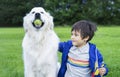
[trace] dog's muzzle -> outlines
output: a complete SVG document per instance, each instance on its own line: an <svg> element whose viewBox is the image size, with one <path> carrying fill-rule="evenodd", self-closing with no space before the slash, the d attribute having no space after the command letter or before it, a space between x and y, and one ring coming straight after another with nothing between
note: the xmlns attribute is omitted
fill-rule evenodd
<svg viewBox="0 0 120 77"><path fill-rule="evenodd" d="M40 13L36 13L35 16L35 18L33 22L32 23L35 28L40 29L44 24L45 23L41 20L41 16Z"/></svg>

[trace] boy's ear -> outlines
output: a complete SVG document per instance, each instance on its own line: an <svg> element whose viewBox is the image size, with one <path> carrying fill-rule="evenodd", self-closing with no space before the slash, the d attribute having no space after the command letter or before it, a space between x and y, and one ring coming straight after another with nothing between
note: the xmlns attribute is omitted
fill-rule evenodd
<svg viewBox="0 0 120 77"><path fill-rule="evenodd" d="M84 41L87 41L89 38L89 36L88 36L84 38Z"/></svg>

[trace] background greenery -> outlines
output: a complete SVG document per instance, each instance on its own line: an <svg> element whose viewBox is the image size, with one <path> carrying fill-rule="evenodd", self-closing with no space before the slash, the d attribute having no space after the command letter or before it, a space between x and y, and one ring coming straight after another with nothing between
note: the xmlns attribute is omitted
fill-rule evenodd
<svg viewBox="0 0 120 77"><path fill-rule="evenodd" d="M0 77L24 77L24 73L22 55L22 49L21 45L24 34L23 28L0 28ZM119 68L120 62L120 58L119 60L120 54L120 47L119 49L120 43L120 27L113 25L115 26L107 27L103 27L99 26L95 36L91 42L96 44L99 49L101 52L104 58L105 62L108 66L109 70L109 74L105 77L119 77L120 71L120 66ZM60 38L61 41L66 41L71 38L70 37L71 33L70 32L70 27L55 27L55 31ZM60 59L61 54L59 52L59 61L62 59Z"/></svg>
<svg viewBox="0 0 120 77"><path fill-rule="evenodd" d="M51 13L51 14L54 18L55 24L57 25L64 26L65 24L70 25L79 20L84 19L90 20L95 22L99 24L120 24L120 0L0 0L0 26L10 26L10 27L14 25L21 26L22 24L23 18L33 7L38 6L44 7L47 11Z"/></svg>

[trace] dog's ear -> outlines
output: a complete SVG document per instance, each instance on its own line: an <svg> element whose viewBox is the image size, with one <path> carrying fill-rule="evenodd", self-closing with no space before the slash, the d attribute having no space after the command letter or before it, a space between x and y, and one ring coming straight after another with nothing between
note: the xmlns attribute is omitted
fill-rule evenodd
<svg viewBox="0 0 120 77"><path fill-rule="evenodd" d="M51 15L48 11L47 14L49 17L50 23L49 21L50 27L50 28L52 31L54 27L53 16L51 16Z"/></svg>
<svg viewBox="0 0 120 77"><path fill-rule="evenodd" d="M23 17L23 25L25 33L29 31L28 30L26 24L27 24L25 18L26 20L26 17L27 15Z"/></svg>
<svg viewBox="0 0 120 77"><path fill-rule="evenodd" d="M51 15L51 24L50 28L52 31L54 27L53 18Z"/></svg>
<svg viewBox="0 0 120 77"><path fill-rule="evenodd" d="M27 27L26 29L25 27L24 25L24 30L26 34L28 31Z"/></svg>

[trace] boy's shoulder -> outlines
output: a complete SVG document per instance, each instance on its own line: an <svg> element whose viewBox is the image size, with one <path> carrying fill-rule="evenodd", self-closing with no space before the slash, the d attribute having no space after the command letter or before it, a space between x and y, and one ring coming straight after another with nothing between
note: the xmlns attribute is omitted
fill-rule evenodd
<svg viewBox="0 0 120 77"><path fill-rule="evenodd" d="M69 41L59 42L62 43L72 45L72 41L71 40L67 40Z"/></svg>
<svg viewBox="0 0 120 77"><path fill-rule="evenodd" d="M96 45L90 42L88 42L89 45L93 47L96 47Z"/></svg>
<svg viewBox="0 0 120 77"><path fill-rule="evenodd" d="M72 44L72 41L70 40L67 41L68 44Z"/></svg>
<svg viewBox="0 0 120 77"><path fill-rule="evenodd" d="M96 47L96 45L90 42L88 42L89 46L97 48ZM72 41L70 40L63 42L70 45L72 45Z"/></svg>

